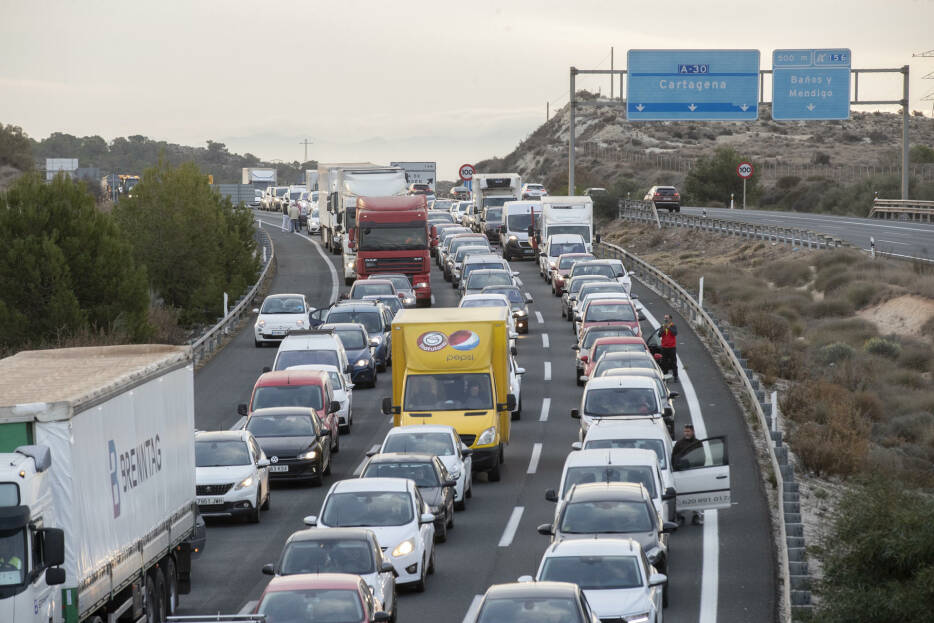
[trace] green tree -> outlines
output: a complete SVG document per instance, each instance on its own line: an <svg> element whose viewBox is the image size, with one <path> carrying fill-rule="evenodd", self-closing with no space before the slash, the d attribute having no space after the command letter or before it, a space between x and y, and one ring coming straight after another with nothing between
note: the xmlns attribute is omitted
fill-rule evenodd
<svg viewBox="0 0 934 623"><path fill-rule="evenodd" d="M743 189L743 180L737 175L737 166L744 161L751 162L755 168L755 163L749 158L742 156L731 147L718 147L711 156L699 159L686 177L685 189L688 201L702 203L714 201L724 203L729 203L731 193L735 193L735 198L741 205ZM747 204L757 202L762 190L757 177L755 174L746 181L746 192Z"/></svg>
<svg viewBox="0 0 934 623"><path fill-rule="evenodd" d="M37 345L84 330L109 333L131 341L144 340L151 333L147 318L149 304L145 273L133 260L130 247L110 216L97 210L93 199L82 186L61 175L46 185L37 174L21 177L0 198L0 238L6 242L0 248L0 341L5 348Z"/></svg>
<svg viewBox="0 0 934 623"><path fill-rule="evenodd" d="M821 606L814 619L831 623L896 623L930 622L934 606L934 523L930 519L934 514L934 499L924 492L908 491L892 482L880 482L849 492L840 504L826 548Z"/></svg>
<svg viewBox="0 0 934 623"><path fill-rule="evenodd" d="M252 216L249 210L236 207L211 189L205 176L193 162L174 167L161 160L158 165L145 171L141 183L135 188L133 197L121 200L114 210L114 215L121 228L132 242L136 259L147 267L151 287L168 305L180 309L180 321L187 324L212 320L222 313L222 298L225 291L234 299L254 281L260 264L254 253L256 247Z"/></svg>
<svg viewBox="0 0 934 623"><path fill-rule="evenodd" d="M910 162L913 164L923 164L934 163L934 150L930 146L918 144L911 147L910 152Z"/></svg>
<svg viewBox="0 0 934 623"><path fill-rule="evenodd" d="M5 165L11 166L23 171L31 170L34 165L31 144L30 140L20 127L12 125L5 125L0 122L0 166Z"/></svg>

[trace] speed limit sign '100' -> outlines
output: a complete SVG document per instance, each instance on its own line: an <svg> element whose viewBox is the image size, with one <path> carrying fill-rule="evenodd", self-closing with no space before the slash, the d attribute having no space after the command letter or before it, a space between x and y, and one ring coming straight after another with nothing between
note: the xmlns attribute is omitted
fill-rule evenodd
<svg viewBox="0 0 934 623"><path fill-rule="evenodd" d="M754 169L751 163L747 162L741 162L737 167L737 173L741 178L746 179L750 178L753 175Z"/></svg>
<svg viewBox="0 0 934 623"><path fill-rule="evenodd" d="M459 173L460 179L466 181L471 180L475 172L473 165L469 164L463 164L459 169Z"/></svg>

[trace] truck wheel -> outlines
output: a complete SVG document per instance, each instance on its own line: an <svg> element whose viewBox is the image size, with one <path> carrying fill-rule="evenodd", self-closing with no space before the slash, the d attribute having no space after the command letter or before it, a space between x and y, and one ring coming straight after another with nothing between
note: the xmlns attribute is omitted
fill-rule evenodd
<svg viewBox="0 0 934 623"><path fill-rule="evenodd" d="M153 569L147 574L145 582L145 599L146 611L149 623L165 623L164 605L165 601L165 585L161 573L157 569Z"/></svg>
<svg viewBox="0 0 934 623"><path fill-rule="evenodd" d="M166 587L166 604L165 611L167 615L174 615L178 607L178 597L179 593L178 588L177 568L174 559L170 556L165 558L164 572Z"/></svg>

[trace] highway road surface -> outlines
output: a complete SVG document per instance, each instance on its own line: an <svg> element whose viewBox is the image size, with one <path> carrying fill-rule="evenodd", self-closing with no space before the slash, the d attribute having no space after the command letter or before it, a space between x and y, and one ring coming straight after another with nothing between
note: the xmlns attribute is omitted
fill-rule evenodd
<svg viewBox="0 0 934 623"><path fill-rule="evenodd" d="M551 521L554 505L544 500L544 490L557 486L565 457L577 435L578 421L570 419L569 410L578 406L582 390L575 385L571 325L560 317L559 304L531 262L512 262L535 301L531 307L530 332L520 338L518 364L527 370L522 383L522 418L514 423L501 483L488 483L483 475L475 476L474 496L458 515L447 542L437 546L437 572L428 579L426 593L400 592L399 622L461 621L488 586L535 572L549 539L536 533L536 525ZM744 418L713 362L683 318L674 315L680 327L681 397L676 400L676 431L692 420L701 435L728 435L733 487L733 508L707 512L704 526L685 525L670 536L670 607L664 611L667 622L765 622L775 620L777 585L768 511ZM336 480L351 477L364 458L364 452L382 439L392 422L379 412L380 399L391 392L390 372L381 374L376 388L354 391L354 431L343 439L331 475L323 487L279 484L272 491L271 508L257 525L220 520L209 521L207 548L194 563L191 595L182 596L180 614L235 613L254 606L270 577L260 574L263 563L275 561L289 533L303 528L302 517L317 512L328 486ZM263 366L272 364L275 348L255 348L249 329L242 332L195 376L196 426L202 430L230 428L237 421L236 404L246 401ZM276 215L257 213L276 244L277 270L270 292L303 292L314 306L326 306L338 292L334 256L325 257L307 236L282 233ZM457 306L457 294L434 268L431 284L436 306ZM659 318L669 309L656 297L637 284L634 289L653 318Z"/></svg>
<svg viewBox="0 0 934 623"><path fill-rule="evenodd" d="M874 237L877 251L908 257L934 259L934 224L911 223L906 221L886 220L820 214L774 211L715 208L706 208L709 217L768 225L803 228L822 233L844 240L862 249L869 249L870 237ZM695 207L682 207L682 213L700 215L705 208Z"/></svg>

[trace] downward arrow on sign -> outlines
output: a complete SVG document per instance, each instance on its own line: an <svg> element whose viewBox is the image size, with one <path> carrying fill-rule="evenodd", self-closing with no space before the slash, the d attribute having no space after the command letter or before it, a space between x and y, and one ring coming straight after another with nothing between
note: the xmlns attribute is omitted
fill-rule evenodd
<svg viewBox="0 0 934 623"><path fill-rule="evenodd" d="M639 104L635 106L635 107L637 111L641 112L644 110L644 106L641 104Z"/></svg>
<svg viewBox="0 0 934 623"><path fill-rule="evenodd" d="M694 112L696 109L697 108L695 104L693 104L693 103L689 105L688 108L691 112Z"/></svg>
<svg viewBox="0 0 934 623"><path fill-rule="evenodd" d="M814 104L810 102L806 108L810 111L813 112L814 109L816 108Z"/></svg>
<svg viewBox="0 0 934 623"><path fill-rule="evenodd" d="M745 104L744 104L740 106L740 109L744 112L746 112L748 110L749 106Z"/></svg>

